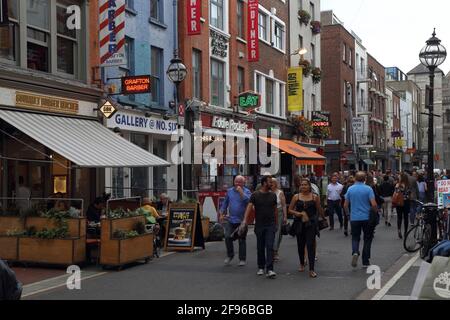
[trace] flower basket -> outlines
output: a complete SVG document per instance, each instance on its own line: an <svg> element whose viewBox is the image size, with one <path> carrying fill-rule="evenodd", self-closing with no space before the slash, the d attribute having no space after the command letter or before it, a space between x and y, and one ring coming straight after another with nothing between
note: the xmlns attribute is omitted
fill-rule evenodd
<svg viewBox="0 0 450 320"><path fill-rule="evenodd" d="M310 13L304 10L299 10L298 13L299 18L300 22L306 25L308 25L309 21L311 20L311 16Z"/></svg>
<svg viewBox="0 0 450 320"><path fill-rule="evenodd" d="M320 21L311 21L311 25L312 33L315 34L319 34L321 31L321 25Z"/></svg>
<svg viewBox="0 0 450 320"><path fill-rule="evenodd" d="M321 81L321 69L319 68L315 68L311 71L313 83L317 84L318 83Z"/></svg>
<svg viewBox="0 0 450 320"><path fill-rule="evenodd" d="M294 134L300 137L311 137L313 134L313 130L312 121L311 121L307 119L303 116L291 116L289 120L293 125L294 127Z"/></svg>
<svg viewBox="0 0 450 320"><path fill-rule="evenodd" d="M306 78L307 77L311 74L312 70L312 68L311 63L307 60L301 59L299 63L299 66L303 68L303 74Z"/></svg>
<svg viewBox="0 0 450 320"><path fill-rule="evenodd" d="M328 127L315 127L313 131L313 138L322 139L322 140L325 139L329 138L331 134L330 128Z"/></svg>

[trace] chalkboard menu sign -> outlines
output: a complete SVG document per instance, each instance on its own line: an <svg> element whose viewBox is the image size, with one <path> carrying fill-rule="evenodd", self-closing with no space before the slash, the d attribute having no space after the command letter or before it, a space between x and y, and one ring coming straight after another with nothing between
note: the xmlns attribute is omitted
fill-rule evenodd
<svg viewBox="0 0 450 320"><path fill-rule="evenodd" d="M193 251L196 242L195 239L197 223L197 204L170 204L168 212L168 218L166 226L166 230L165 249Z"/></svg>

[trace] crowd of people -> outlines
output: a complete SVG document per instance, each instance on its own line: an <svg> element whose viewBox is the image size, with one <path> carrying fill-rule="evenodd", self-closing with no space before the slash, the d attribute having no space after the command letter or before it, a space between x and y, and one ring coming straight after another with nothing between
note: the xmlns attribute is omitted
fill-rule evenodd
<svg viewBox="0 0 450 320"><path fill-rule="evenodd" d="M280 260L279 250L283 234L287 233L286 229L291 229L289 234L296 237L300 265L298 271L303 273L309 264L309 276L313 278L318 276L315 270L317 243L316 239L323 229L335 230L335 217L339 223L339 227L345 238L351 233L351 245L352 251L351 266L356 267L361 256L363 268L370 266L371 247L376 227L383 217L385 227L392 227L393 215L397 217L397 231L399 239L403 239L410 225L415 223L416 217L421 208L420 202L426 202L427 186L424 173L415 170L393 173L389 170L384 173L378 170L369 172L358 172L332 173L328 179L328 183L321 193L322 181L313 174L294 177L294 189L290 198L283 193L276 178L267 175L262 177L258 188L252 193L245 185L245 178L241 176L235 178L233 187L227 191L226 198L219 210L220 220L225 230L226 257L224 265L230 265L234 257L234 241L239 239L239 266L246 266L246 236L247 226L254 221L255 227L254 231L257 239L257 275L265 275L269 278L275 278L274 263ZM293 218L292 224L288 224L288 215ZM363 240L362 253L360 249L361 236ZM327 221L328 226L324 227L322 221ZM446 176L441 176L436 179L446 179Z"/></svg>

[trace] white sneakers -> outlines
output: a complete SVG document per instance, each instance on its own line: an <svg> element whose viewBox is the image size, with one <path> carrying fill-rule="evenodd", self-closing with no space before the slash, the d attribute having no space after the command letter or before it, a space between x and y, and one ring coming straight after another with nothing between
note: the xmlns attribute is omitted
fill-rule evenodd
<svg viewBox="0 0 450 320"><path fill-rule="evenodd" d="M226 266L230 266L231 264L231 260L232 262L233 258L227 257L224 262L224 263Z"/></svg>
<svg viewBox="0 0 450 320"><path fill-rule="evenodd" d="M266 275L267 278L274 279L276 277L276 273L274 271L270 270Z"/></svg>
<svg viewBox="0 0 450 320"><path fill-rule="evenodd" d="M358 259L359 256L356 252L355 255L354 253L352 257L352 261L351 263L352 267L356 268L357 267Z"/></svg>
<svg viewBox="0 0 450 320"><path fill-rule="evenodd" d="M246 261L241 260L239 263L240 268L241 267L246 266Z"/></svg>
<svg viewBox="0 0 450 320"><path fill-rule="evenodd" d="M264 275L264 270L263 269L259 269L257 273L258 276Z"/></svg>

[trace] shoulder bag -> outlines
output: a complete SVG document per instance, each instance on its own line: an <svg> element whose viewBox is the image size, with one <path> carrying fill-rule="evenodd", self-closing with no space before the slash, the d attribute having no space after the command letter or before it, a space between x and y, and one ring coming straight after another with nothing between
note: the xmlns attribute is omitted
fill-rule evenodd
<svg viewBox="0 0 450 320"><path fill-rule="evenodd" d="M404 205L404 198L403 193L395 191L392 200L392 205L396 207L403 207Z"/></svg>

